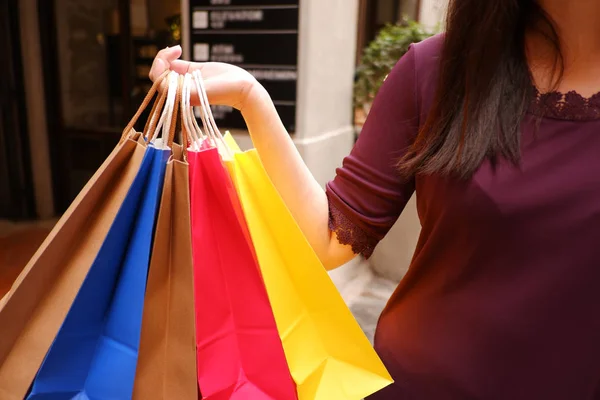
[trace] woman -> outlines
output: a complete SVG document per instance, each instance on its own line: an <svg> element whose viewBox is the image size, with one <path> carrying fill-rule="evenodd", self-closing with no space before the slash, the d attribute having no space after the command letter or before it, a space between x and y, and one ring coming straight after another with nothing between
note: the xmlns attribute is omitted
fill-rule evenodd
<svg viewBox="0 0 600 400"><path fill-rule="evenodd" d="M166 49L159 54L151 73L153 77L168 68L181 72L195 68L203 69L211 102L240 108L268 173L325 266L333 269L360 253L368 257L379 240L386 234L415 190L422 231L411 266L380 318L374 345L396 382L371 399L444 399L579 400L600 398L600 94L600 0L453 0L450 4L446 33L413 46L391 72L376 99L357 144L324 192L312 177L282 125L268 94L249 74L233 66L218 64L194 64L178 60L180 48Z"/></svg>

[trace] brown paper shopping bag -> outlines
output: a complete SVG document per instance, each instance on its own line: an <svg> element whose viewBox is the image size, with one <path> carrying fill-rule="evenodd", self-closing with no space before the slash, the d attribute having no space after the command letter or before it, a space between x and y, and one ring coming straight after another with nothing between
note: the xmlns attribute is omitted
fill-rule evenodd
<svg viewBox="0 0 600 400"><path fill-rule="evenodd" d="M190 218L190 207L188 165L182 154L182 147L173 144L173 158L167 165L150 266L144 308L141 338L133 399L146 400L198 400L196 372L193 277Z"/></svg>
<svg viewBox="0 0 600 400"><path fill-rule="evenodd" d="M145 140L133 131L133 126L158 89L164 76L158 79L129 125L125 129L120 142L79 194L26 266L0 304L0 400L23 400L43 360L67 314L92 264L141 164L145 149Z"/></svg>
<svg viewBox="0 0 600 400"><path fill-rule="evenodd" d="M186 157L187 139L188 135L182 119L182 131L183 147L173 143L174 135L181 97L182 77L180 77L177 99L172 120L172 125L167 144L172 148L172 156L167 165L164 181L163 190L156 228L147 284L138 361L133 396L133 400L198 400L196 369L193 270L191 239L189 168ZM182 110L181 117L189 115Z"/></svg>

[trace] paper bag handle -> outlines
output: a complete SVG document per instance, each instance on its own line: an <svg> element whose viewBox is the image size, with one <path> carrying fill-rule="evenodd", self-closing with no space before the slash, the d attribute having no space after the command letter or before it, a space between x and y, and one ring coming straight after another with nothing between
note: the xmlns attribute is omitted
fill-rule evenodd
<svg viewBox="0 0 600 400"><path fill-rule="evenodd" d="M154 102L150 115L145 125L143 132L143 136L146 141L150 141L149 133L155 130L161 115L165 102L167 98L168 90L163 90L160 94L158 100Z"/></svg>
<svg viewBox="0 0 600 400"><path fill-rule="evenodd" d="M206 130L211 134L215 146L219 149L219 143L221 144L221 148L226 152L227 157L233 158L233 153L227 144L218 128L211 109L205 87L203 78L200 70L194 70L193 74L201 106L204 116L202 120Z"/></svg>
<svg viewBox="0 0 600 400"><path fill-rule="evenodd" d="M139 118L148 105L149 104L165 78L169 72L169 70L165 71L156 79L151 88L145 97L142 103L132 118L123 131L120 141L121 142L127 138Z"/></svg>
<svg viewBox="0 0 600 400"><path fill-rule="evenodd" d="M167 104L164 109L159 122L158 123L159 126L154 133L151 140L154 141L158 135L159 128L163 132L162 137L163 143L168 147L172 147L177 129L179 118L179 114L181 111L183 84L183 76L172 71L169 80L169 86L167 98ZM183 138L183 146L184 156L187 149L187 137L184 133ZM167 131L166 139L165 136L165 131Z"/></svg>
<svg viewBox="0 0 600 400"><path fill-rule="evenodd" d="M178 113L180 112L180 108L182 96L183 81L183 77L178 74L177 81L176 97L173 110L171 123L167 140L167 146L171 147L173 143L176 131L177 124L178 118Z"/></svg>
<svg viewBox="0 0 600 400"><path fill-rule="evenodd" d="M181 90L180 103L180 109L181 117L180 124L181 132L182 150L183 158L186 159L187 155L187 149L189 145L189 141L191 132L188 132L188 127L186 123L185 115L186 107L186 84L184 76L180 76L179 85ZM188 94L187 103L189 103L189 92Z"/></svg>
<svg viewBox="0 0 600 400"><path fill-rule="evenodd" d="M171 71L167 79L168 81L167 88L166 103L162 110L160 118L157 125L148 132L148 139L152 144L160 136L163 142L163 145L167 145L167 139L170 132L171 125L173 118L173 113L175 106L177 94L178 73Z"/></svg>
<svg viewBox="0 0 600 400"><path fill-rule="evenodd" d="M191 96L192 74L186 73L183 81L182 100L182 127L188 135L190 141L196 150L199 150L198 143L206 137L198 125L193 114L193 108L191 105Z"/></svg>

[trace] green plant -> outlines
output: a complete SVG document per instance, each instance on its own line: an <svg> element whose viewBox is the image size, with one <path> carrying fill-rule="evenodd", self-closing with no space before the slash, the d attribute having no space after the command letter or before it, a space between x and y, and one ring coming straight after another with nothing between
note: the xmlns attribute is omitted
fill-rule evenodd
<svg viewBox="0 0 600 400"><path fill-rule="evenodd" d="M181 43L181 15L177 14L166 18L165 21L168 27L169 37L169 46L173 46Z"/></svg>
<svg viewBox="0 0 600 400"><path fill-rule="evenodd" d="M371 103L386 77L397 62L408 50L410 44L421 41L433 35L420 24L414 21L403 19L400 23L394 24L389 24L382 28L374 40L365 48L359 65L356 72L357 74L354 89L354 101L355 107L362 107Z"/></svg>

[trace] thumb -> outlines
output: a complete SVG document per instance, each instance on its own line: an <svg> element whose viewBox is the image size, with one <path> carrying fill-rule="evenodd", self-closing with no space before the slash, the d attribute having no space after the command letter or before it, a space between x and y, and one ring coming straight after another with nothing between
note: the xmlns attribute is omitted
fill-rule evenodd
<svg viewBox="0 0 600 400"><path fill-rule="evenodd" d="M178 45L171 47L167 47L164 51L165 59L170 62L171 62L181 57L182 53L182 49L180 45Z"/></svg>
<svg viewBox="0 0 600 400"><path fill-rule="evenodd" d="M181 46L177 46L173 47L168 47L158 52L153 62L149 75L150 79L154 81L157 77L161 75L165 70L170 69L172 62L176 60L181 56L182 52Z"/></svg>

